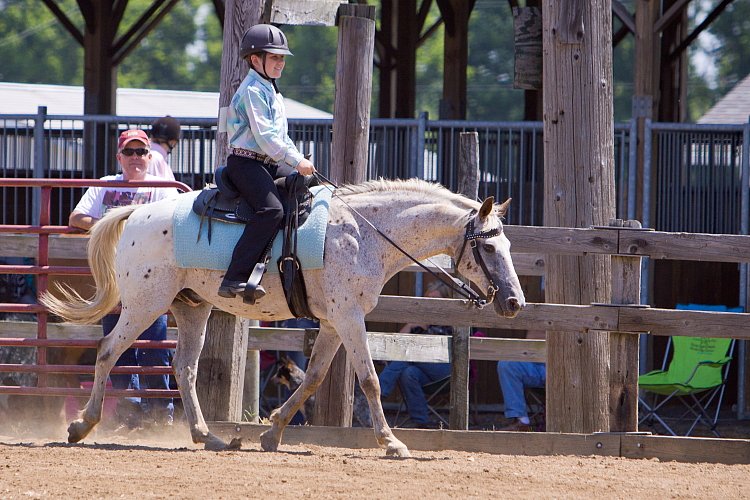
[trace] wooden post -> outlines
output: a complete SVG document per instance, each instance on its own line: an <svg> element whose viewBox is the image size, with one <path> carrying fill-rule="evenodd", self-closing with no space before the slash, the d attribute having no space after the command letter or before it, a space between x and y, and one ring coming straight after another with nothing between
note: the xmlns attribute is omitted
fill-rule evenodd
<svg viewBox="0 0 750 500"><path fill-rule="evenodd" d="M199 360L197 392L202 411L206 421L240 421L242 417L243 392L248 336L248 324L246 320L240 320L233 315L219 310L213 310L209 320L204 347Z"/></svg>
<svg viewBox="0 0 750 500"><path fill-rule="evenodd" d="M469 372L470 338L471 328L464 326L453 326L451 364L452 368L450 398L450 430L468 430L469 403ZM472 199L476 199L478 195L479 179L479 145L477 132L462 132L459 137L458 180L458 192Z"/></svg>
<svg viewBox="0 0 750 500"><path fill-rule="evenodd" d="M609 392L610 418L610 432L636 432L638 428L638 385L639 363L639 335L619 332L610 332L610 388ZM611 260L612 268L612 304L633 305L640 305L641 265L641 256L613 255ZM636 230L642 226L637 220L623 221L618 219L609 222L611 227L625 227Z"/></svg>
<svg viewBox="0 0 750 500"><path fill-rule="evenodd" d="M332 180L337 183L352 183L365 181L366 173L372 82L372 60L374 48L375 20L375 6L343 4L338 8L337 21L339 31L337 57L336 88L330 174ZM334 359L327 375L317 392L313 423L318 425L350 427L352 422L354 379L354 372L345 350L340 348Z"/></svg>
<svg viewBox="0 0 750 500"><path fill-rule="evenodd" d="M443 83L443 94L440 104L439 115L441 119L466 119L466 100L467 78L466 71L468 60L468 25L473 3L462 0L446 0L437 3L440 9L444 22L444 60Z"/></svg>
<svg viewBox="0 0 750 500"><path fill-rule="evenodd" d="M543 0L544 158L545 201L544 226L575 228L606 225L615 215L612 69L611 22L611 0ZM609 430L609 339L606 333L569 331L547 333L548 358L547 367L547 431L591 433ZM578 257L551 255L546 270L546 297L548 302L568 304L607 303L611 297L611 258L603 255Z"/></svg>
<svg viewBox="0 0 750 500"><path fill-rule="evenodd" d="M117 75L111 49L117 27L112 22L113 2L92 2L89 14L93 19L87 18L86 28L83 32L84 60L84 115L116 115L116 99ZM112 163L114 155L107 146L108 124L88 121L84 123L84 177L101 177L103 166Z"/></svg>
<svg viewBox="0 0 750 500"><path fill-rule="evenodd" d="M635 200L627 202L635 206L635 213L629 215L643 221L644 152L645 120L652 119L654 107L657 100L659 84L658 79L658 63L660 56L658 49L658 35L654 33L654 26L659 16L660 2L652 0L636 0L635 21L636 25L634 69L635 91L633 98L633 106L632 119L636 120L636 133L637 137L636 150L636 187Z"/></svg>
<svg viewBox="0 0 750 500"><path fill-rule="evenodd" d="M199 400L206 421L240 421L242 417L243 391L247 351L247 320L242 320L222 311L214 310L209 319L206 331L206 341L200 358L197 384ZM263 0L226 0L219 104L221 109L228 106L232 97L248 70L248 65L239 58L239 46L245 30L259 21L263 8ZM225 164L228 152L225 130L223 126L225 113L219 110L219 130L216 141L217 145L216 166Z"/></svg>

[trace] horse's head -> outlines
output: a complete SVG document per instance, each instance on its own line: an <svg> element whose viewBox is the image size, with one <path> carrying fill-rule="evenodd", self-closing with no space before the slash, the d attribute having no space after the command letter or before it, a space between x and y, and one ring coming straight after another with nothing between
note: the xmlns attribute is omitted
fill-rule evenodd
<svg viewBox="0 0 750 500"><path fill-rule="evenodd" d="M454 257L457 263L457 271L482 288L488 301L493 301L496 312L506 317L515 317L525 305L525 298L512 262L510 250L510 242L504 233L501 218L506 213L511 200L495 206L493 197L488 197L483 203L478 212L474 211L470 214L463 241Z"/></svg>

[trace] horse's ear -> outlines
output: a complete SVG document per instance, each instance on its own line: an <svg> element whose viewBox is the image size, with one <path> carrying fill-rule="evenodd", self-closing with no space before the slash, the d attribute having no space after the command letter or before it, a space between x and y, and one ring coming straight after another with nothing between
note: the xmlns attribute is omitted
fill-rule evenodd
<svg viewBox="0 0 750 500"><path fill-rule="evenodd" d="M478 215L480 219L483 219L490 215L494 209L494 196L489 196L491 197L486 198L483 203L479 211Z"/></svg>
<svg viewBox="0 0 750 500"><path fill-rule="evenodd" d="M512 199L508 198L506 201L499 205L498 210L499 216L504 217L507 213L510 203Z"/></svg>

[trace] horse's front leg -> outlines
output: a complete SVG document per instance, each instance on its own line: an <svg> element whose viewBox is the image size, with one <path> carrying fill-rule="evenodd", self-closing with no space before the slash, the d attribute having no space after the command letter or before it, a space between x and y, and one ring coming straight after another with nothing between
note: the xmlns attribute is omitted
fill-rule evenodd
<svg viewBox="0 0 750 500"><path fill-rule="evenodd" d="M91 395L80 417L71 423L68 428L68 442L73 443L78 442L87 436L92 429L101 419L103 400L108 377L115 364L126 349L130 347L140 334L144 330L161 314L157 311L141 311L133 312L129 309L124 308L115 327L110 334L102 338L98 344L94 380Z"/></svg>
<svg viewBox="0 0 750 500"><path fill-rule="evenodd" d="M308 398L313 395L322 382L338 349L341 344L341 340L334 329L324 321L321 321L320 331L316 339L304 379L302 383L280 408L273 411L270 416L272 427L260 435L262 449L266 451L277 451L285 427Z"/></svg>
<svg viewBox="0 0 750 500"><path fill-rule="evenodd" d="M364 320L364 315L354 309L349 317L340 323L339 332L343 332L342 341L352 361L363 392L367 399L371 414L374 430L378 444L385 449L388 456L407 457L411 456L408 449L402 442L395 437L386 420L380 398L380 385L367 342L367 337Z"/></svg>
<svg viewBox="0 0 750 500"><path fill-rule="evenodd" d="M210 432L201 411L196 390L197 372L200 354L204 343L206 326L212 307L210 303L202 303L194 308L180 301L174 301L171 307L179 330L178 343L173 362L174 370L193 442L198 444L203 443L206 450L216 451L239 448L242 443L238 440L233 440L229 445L215 435Z"/></svg>

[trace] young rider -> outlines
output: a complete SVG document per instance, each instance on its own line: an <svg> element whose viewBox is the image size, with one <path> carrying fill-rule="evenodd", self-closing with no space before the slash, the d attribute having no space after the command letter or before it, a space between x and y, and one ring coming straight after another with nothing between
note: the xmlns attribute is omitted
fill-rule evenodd
<svg viewBox="0 0 750 500"><path fill-rule="evenodd" d="M218 291L219 296L230 298L242 293L246 302L251 303L265 295L265 290L258 284L264 268L262 260L264 251L278 229L283 217L283 205L273 179L297 172L307 176L315 172L315 166L299 152L287 134L287 121L283 99L276 86L276 79L280 77L285 64L285 56L290 54L286 36L276 26L260 24L249 28L243 36L239 55L250 64L250 70L233 97L227 112L227 136L230 153L227 160L226 171L229 179L254 211L234 249L231 262Z"/></svg>

